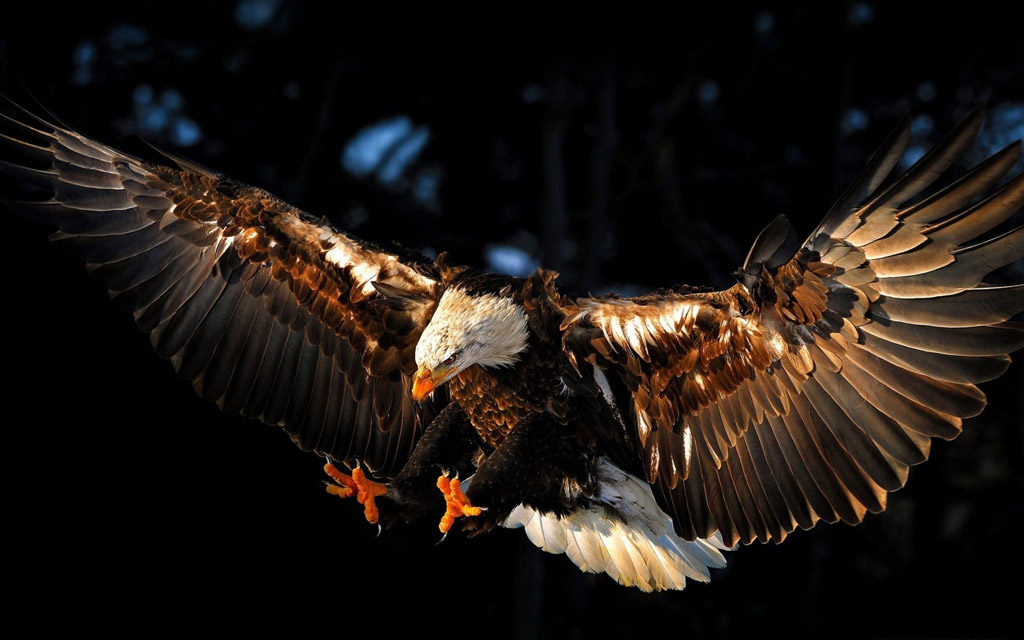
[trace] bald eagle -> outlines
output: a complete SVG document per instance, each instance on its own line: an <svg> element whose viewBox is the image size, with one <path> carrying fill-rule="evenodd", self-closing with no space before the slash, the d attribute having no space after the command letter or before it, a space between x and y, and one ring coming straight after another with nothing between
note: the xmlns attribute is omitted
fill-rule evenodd
<svg viewBox="0 0 1024 640"><path fill-rule="evenodd" d="M1024 341L1024 284L994 287L981 281L987 274L1024 256L1024 229L989 233L1018 210L1024 197L1021 175L997 187L1020 156L1020 143L1005 148L942 190L929 188L970 146L982 123L980 112L968 117L905 173L887 181L908 143L909 126L897 128L859 177L802 243L785 217L778 217L757 237L731 288L719 291L683 286L634 297L576 295L557 286L554 272L539 270L526 279L497 275L361 240L264 192L170 155L174 167L134 158L11 104L0 120L0 170L38 196L7 203L34 220L58 227L53 239L82 260L197 393L226 411L284 427L298 446L324 457L330 493L359 500L367 520L387 527L434 517L445 534L457 524L471 535L501 527L523 528L536 546L641 590L680 589L726 563L722 552L740 543L781 541L797 527L808 529L819 521L855 523L885 509L887 494L905 485L909 467L928 458L932 437L952 439L987 403L976 384L1000 376Z"/></svg>

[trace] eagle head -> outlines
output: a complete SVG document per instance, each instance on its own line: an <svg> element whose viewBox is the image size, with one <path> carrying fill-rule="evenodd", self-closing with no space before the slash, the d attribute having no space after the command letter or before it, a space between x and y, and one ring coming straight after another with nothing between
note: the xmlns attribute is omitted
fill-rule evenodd
<svg viewBox="0 0 1024 640"><path fill-rule="evenodd" d="M435 389L474 364L486 367L507 367L515 364L527 346L528 333L526 312L511 297L487 293L477 294L461 287L451 287L444 292L432 317L420 337L415 350L415 359L418 369L415 376L412 393L414 400L421 401Z"/></svg>

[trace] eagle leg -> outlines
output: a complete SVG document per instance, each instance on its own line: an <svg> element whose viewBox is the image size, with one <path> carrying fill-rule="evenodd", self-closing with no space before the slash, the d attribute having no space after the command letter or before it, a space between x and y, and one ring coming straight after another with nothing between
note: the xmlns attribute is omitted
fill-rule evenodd
<svg viewBox="0 0 1024 640"><path fill-rule="evenodd" d="M447 470L451 475L466 477L475 471L477 461L484 456L481 448L483 444L469 420L459 405L453 402L440 412L423 433L405 466L388 484L386 499L378 502L381 512L381 520L385 527L397 524L408 524L425 519L435 520L440 504L437 481L439 471Z"/></svg>
<svg viewBox="0 0 1024 640"><path fill-rule="evenodd" d="M456 478L452 479L446 474L442 474L437 481L437 486L443 494L446 502L446 513L442 516L438 529L445 534L450 530L456 518L464 516L476 516L482 514L482 508L472 505L469 499L462 490L460 480Z"/></svg>
<svg viewBox="0 0 1024 640"><path fill-rule="evenodd" d="M588 502L598 489L595 470L596 456L591 446L580 439L573 427L561 424L545 413L537 412L521 418L502 443L480 464L465 491L473 504L487 507L485 513L479 517L466 520L463 527L468 536L476 535L500 525L519 504L525 505L537 511L558 516L567 515Z"/></svg>
<svg viewBox="0 0 1024 640"><path fill-rule="evenodd" d="M344 474L329 461L324 467L325 472L336 484L328 484L326 489L329 494L344 498L355 496L358 503L364 505L364 515L367 521L375 525L379 519L379 513L375 502L376 498L387 492L387 485L370 480L358 466L353 470L351 476Z"/></svg>

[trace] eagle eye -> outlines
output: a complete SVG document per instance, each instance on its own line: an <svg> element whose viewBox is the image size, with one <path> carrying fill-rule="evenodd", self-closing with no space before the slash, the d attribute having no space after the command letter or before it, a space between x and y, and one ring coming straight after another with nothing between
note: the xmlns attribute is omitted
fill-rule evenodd
<svg viewBox="0 0 1024 640"><path fill-rule="evenodd" d="M456 361L458 353L453 353L442 362L443 365L447 366L452 364Z"/></svg>

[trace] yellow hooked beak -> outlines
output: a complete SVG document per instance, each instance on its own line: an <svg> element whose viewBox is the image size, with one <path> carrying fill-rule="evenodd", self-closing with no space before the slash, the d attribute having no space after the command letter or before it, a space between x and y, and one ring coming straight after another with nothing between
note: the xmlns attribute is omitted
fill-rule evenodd
<svg viewBox="0 0 1024 640"><path fill-rule="evenodd" d="M420 402L424 400L438 385L444 382L449 371L449 368L441 367L433 371L425 367L421 366L416 373L414 378L412 390L412 397L415 401Z"/></svg>

